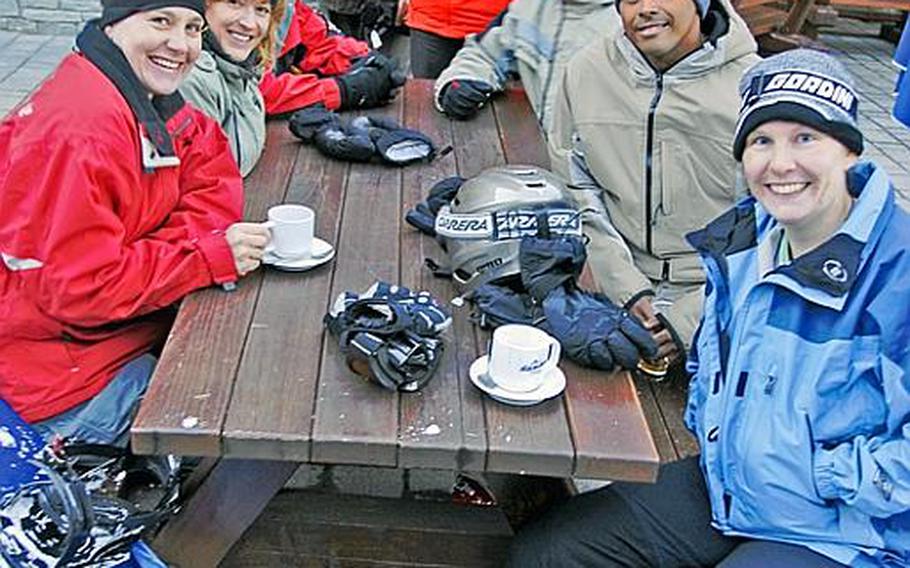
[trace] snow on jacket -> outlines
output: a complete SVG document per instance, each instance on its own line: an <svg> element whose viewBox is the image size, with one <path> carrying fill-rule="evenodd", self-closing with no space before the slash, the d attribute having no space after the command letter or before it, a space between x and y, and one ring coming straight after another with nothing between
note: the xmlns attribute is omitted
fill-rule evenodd
<svg viewBox="0 0 910 568"><path fill-rule="evenodd" d="M51 417L87 400L103 389L124 363L150 350L168 331L160 311L195 289L237 279L232 253L222 232L240 217L243 197L241 177L220 127L202 113L186 104L164 119L180 164L143 168L140 127L127 102L109 79L82 54L67 56L51 77L29 98L0 123L0 387L0 396L30 423Z"/></svg>
<svg viewBox="0 0 910 568"><path fill-rule="evenodd" d="M290 0L279 28L277 51L279 63L262 75L260 86L268 115L276 115L290 112L319 103L331 110L338 109L341 103L339 87L332 77L347 72L350 68L353 60L369 54L369 46L364 42L341 34L331 28L325 19L301 0Z"/></svg>
<svg viewBox="0 0 910 568"><path fill-rule="evenodd" d="M549 141L553 169L569 178L581 191L574 192L579 205L599 212L587 215L585 231L589 238L588 257L597 286L612 300L621 306L652 287L652 281L699 285L705 280L697 255L683 237L733 205L736 166L730 152L739 108L738 82L743 72L757 60L755 43L743 20L734 12L727 0L715 1L703 25L705 44L662 73L656 71L618 26L602 40L592 43L569 62L556 102L553 127ZM665 316L686 346L698 321L701 298L700 288L695 301L677 301ZM608 218L613 227L600 222Z"/></svg>
<svg viewBox="0 0 910 568"><path fill-rule="evenodd" d="M910 216L896 204L886 173L868 161L850 169L848 188L858 198L840 230L821 246L787 264L774 268L780 226L751 196L689 239L702 254L707 274L705 310L688 366L693 375L685 420L700 442L702 467L710 495L714 526L725 533L801 544L842 563L857 566L907 566L910 561L910 251Z"/></svg>
<svg viewBox="0 0 910 568"><path fill-rule="evenodd" d="M553 103L565 68L570 58L586 45L620 25L612 0L513 0L502 18L482 33L468 37L464 46L435 82L434 95L437 109L442 111L441 98L443 89L454 80L463 79L479 80L490 84L496 92L504 90L507 80L516 77L520 79L544 133L549 133Z"/></svg>
<svg viewBox="0 0 910 568"><path fill-rule="evenodd" d="M406 20L408 27L435 34L446 38L459 39L465 38L469 34L480 32L485 29L494 18L508 6L510 0L410 0L407 11Z"/></svg>
<svg viewBox="0 0 910 568"><path fill-rule="evenodd" d="M243 176L249 174L261 156L266 140L265 107L258 85L261 74L254 69L249 69L213 51L203 50L189 75L181 85L180 92L190 102L218 122L228 137L234 157L238 162Z"/></svg>

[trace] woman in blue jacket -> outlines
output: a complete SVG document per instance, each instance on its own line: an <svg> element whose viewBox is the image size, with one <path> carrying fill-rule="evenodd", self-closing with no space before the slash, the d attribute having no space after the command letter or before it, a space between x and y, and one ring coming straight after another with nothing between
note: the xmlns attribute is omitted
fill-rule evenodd
<svg viewBox="0 0 910 568"><path fill-rule="evenodd" d="M619 484L575 499L518 536L512 561L514 565L681 566L908 566L910 558L910 218L896 203L886 172L872 163L858 160L864 143L856 124L857 99L848 74L834 58L816 51L795 50L764 60L748 71L739 85L743 102L733 147L751 195L688 239L702 255L707 275L705 308L687 368L692 374L686 421L699 440L702 456L663 467L657 485Z"/></svg>

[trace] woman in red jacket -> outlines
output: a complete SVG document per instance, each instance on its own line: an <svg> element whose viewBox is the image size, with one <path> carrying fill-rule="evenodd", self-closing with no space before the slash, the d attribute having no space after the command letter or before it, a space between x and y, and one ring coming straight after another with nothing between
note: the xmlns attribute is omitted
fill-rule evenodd
<svg viewBox="0 0 910 568"><path fill-rule="evenodd" d="M496 16L506 8L511 0L408 0L406 11L406 22L411 31L410 53L412 74L416 78L437 78L462 46L467 35L483 31Z"/></svg>
<svg viewBox="0 0 910 568"><path fill-rule="evenodd" d="M47 437L56 434L85 442L124 444L133 414L149 380L155 359L148 354L164 339L170 323L168 307L193 290L210 285L231 283L258 267L269 232L259 224L239 223L243 200L242 179L218 124L185 103L176 90L200 53L203 26L203 0L105 0L101 18L88 23L75 41L79 52L69 55L42 86L0 123L0 396Z"/></svg>
<svg viewBox="0 0 910 568"><path fill-rule="evenodd" d="M365 42L332 31L325 19L302 0L289 0L278 32L277 59L273 67L262 75L259 87L264 99L266 114L270 116L286 114L305 107L321 104L330 110L345 110L381 106L392 98L394 89L400 86L400 81L392 75L397 71L393 61L381 57L382 65L358 66L372 52Z"/></svg>

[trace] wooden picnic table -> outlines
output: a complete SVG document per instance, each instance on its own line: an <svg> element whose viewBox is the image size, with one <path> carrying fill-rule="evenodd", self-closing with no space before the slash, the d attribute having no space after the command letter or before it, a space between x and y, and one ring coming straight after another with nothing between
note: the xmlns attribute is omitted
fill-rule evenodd
<svg viewBox="0 0 910 568"><path fill-rule="evenodd" d="M431 81L410 80L394 103L379 111L431 136L441 148L451 145L454 151L432 162L400 169L376 164L348 164L328 159L290 135L284 121L269 122L266 152L246 184L246 219L264 219L268 206L283 202L304 203L317 211L317 236L334 243L338 252L331 263L304 273L285 273L266 268L242 280L233 293L214 288L198 291L184 300L132 430L132 443L137 453L203 456L196 492L160 536L155 545L180 566L215 566L301 463L343 464L652 481L660 461L630 374L596 372L562 361L568 384L565 395L530 408L509 407L484 397L469 381L467 368L483 351L485 335L470 324L468 308L454 309L454 324L446 334L446 357L431 382L420 393L396 394L369 383L348 370L334 338L323 330L322 318L337 295L346 290L363 291L378 279L429 291L446 302L457 294L450 282L432 276L423 259L443 254L435 242L403 222L404 212L423 199L434 182L451 175L473 176L485 168L506 163L549 164L534 115L521 89L509 90L469 122L452 122L433 108Z"/></svg>

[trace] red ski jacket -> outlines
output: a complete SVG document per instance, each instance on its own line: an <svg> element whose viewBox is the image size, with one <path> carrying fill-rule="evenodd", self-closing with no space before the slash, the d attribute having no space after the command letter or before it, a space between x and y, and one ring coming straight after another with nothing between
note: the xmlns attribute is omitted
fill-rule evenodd
<svg viewBox="0 0 910 568"><path fill-rule="evenodd" d="M180 163L143 164L140 133L144 131L115 85L82 54L73 54L64 59L53 75L29 98L0 122L0 396L29 422L40 421L72 408L99 393L126 362L152 349L167 334L167 318L162 311L196 288L236 280L238 274L223 230L240 218L243 198L242 180L227 141L217 123L186 104L165 122Z"/></svg>

